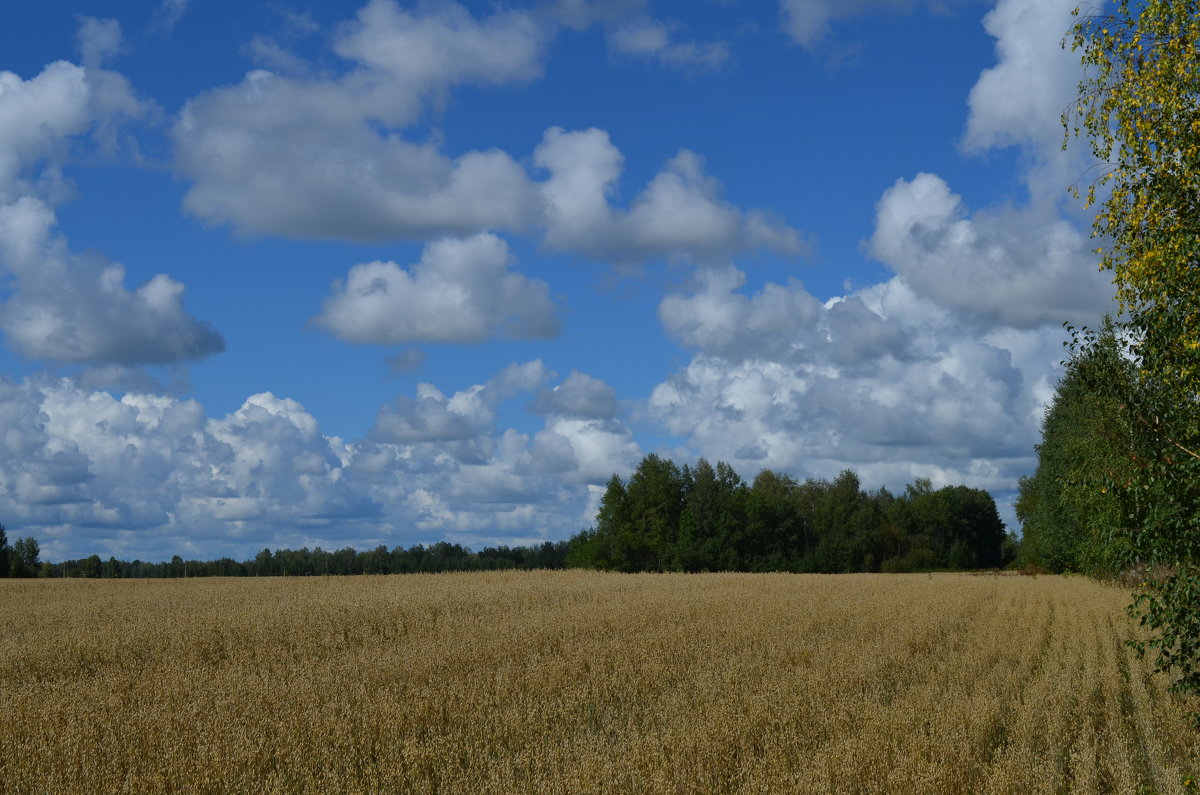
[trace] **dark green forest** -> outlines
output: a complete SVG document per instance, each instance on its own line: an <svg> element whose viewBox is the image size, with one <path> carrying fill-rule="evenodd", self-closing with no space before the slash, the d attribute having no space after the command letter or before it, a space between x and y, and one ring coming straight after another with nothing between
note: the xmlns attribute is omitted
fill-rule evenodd
<svg viewBox="0 0 1200 795"><path fill-rule="evenodd" d="M803 482L765 468L748 484L728 464L701 459L693 468L653 454L644 458L627 482L614 474L603 496L594 527L570 539L566 565L620 571L781 571L822 573L923 571L927 570L989 568L1007 565L1016 556L1017 538L1006 534L992 497L985 491L955 485L934 490L928 479L919 479L897 496L884 489L867 493L854 472L846 469L834 481L809 479Z"/></svg>
<svg viewBox="0 0 1200 795"><path fill-rule="evenodd" d="M39 562L15 576L106 578L150 578L356 575L508 570L561 569L565 567L567 541L525 547L489 547L475 552L461 545L446 542L388 549L384 544L363 552L348 547L332 551L315 548L262 550L252 559L240 561L227 557L214 560L186 560L177 554L165 562L127 561L111 557L103 559L98 555L52 563Z"/></svg>
<svg viewBox="0 0 1200 795"><path fill-rule="evenodd" d="M1122 345L1111 319L1098 331L1075 331L1069 348L1070 356L1042 424L1042 442L1037 446L1038 466L1034 474L1020 479L1016 513L1022 525L1021 562L1056 573L1078 572L1109 579L1137 562L1131 546L1133 528L1141 525L1138 494L1128 487L1141 465L1134 451L1135 441L1129 395L1137 377L1132 358L1122 353Z"/></svg>

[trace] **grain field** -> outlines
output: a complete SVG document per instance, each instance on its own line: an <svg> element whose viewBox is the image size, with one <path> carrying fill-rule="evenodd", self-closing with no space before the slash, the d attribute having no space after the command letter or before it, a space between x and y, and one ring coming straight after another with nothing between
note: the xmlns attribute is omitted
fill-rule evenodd
<svg viewBox="0 0 1200 795"><path fill-rule="evenodd" d="M1121 645L1132 629L1123 611L1128 593L1080 578L943 575L630 575L550 572L297 579L130 581L0 581L0 790L8 792L867 792L1183 792L1200 769L1197 738L1161 679Z"/></svg>

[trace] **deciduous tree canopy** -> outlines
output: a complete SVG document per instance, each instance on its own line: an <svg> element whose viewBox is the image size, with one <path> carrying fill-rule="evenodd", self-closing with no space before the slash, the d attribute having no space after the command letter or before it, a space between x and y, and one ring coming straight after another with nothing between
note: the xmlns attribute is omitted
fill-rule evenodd
<svg viewBox="0 0 1200 795"><path fill-rule="evenodd" d="M1147 567L1146 586L1137 598L1135 610L1154 633L1150 643L1158 652L1159 668L1176 673L1180 690L1200 692L1200 463L1200 178L1200 3L1196 0L1118 0L1112 13L1080 16L1069 37L1090 72L1080 87L1078 104L1063 117L1068 130L1086 136L1104 172L1088 190L1087 201L1099 203L1093 230L1102 247L1103 264L1114 272L1118 298L1128 317L1128 335L1137 373L1130 386L1112 393L1124 404L1132 439L1131 469L1127 483L1116 477L1108 486L1126 490L1132 559Z"/></svg>
<svg viewBox="0 0 1200 795"><path fill-rule="evenodd" d="M919 480L897 498L886 491L864 492L856 473L846 470L832 481L811 479L803 482L765 468L748 485L723 461L714 466L701 458L694 467L680 466L652 454L644 458L626 484L617 474L610 479L593 527L570 540L567 565L622 571L786 571L831 573L993 567L1009 562L1014 549L988 492L956 485L934 490L929 480Z"/></svg>

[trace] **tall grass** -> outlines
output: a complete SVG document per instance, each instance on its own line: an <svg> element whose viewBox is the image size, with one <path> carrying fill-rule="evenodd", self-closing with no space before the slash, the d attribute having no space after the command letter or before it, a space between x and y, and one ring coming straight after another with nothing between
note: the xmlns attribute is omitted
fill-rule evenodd
<svg viewBox="0 0 1200 795"><path fill-rule="evenodd" d="M1198 740L1160 679L1121 645L1132 630L1123 612L1127 593L1078 578L1010 578L951 575L621 575L557 572L302 579L131 581L0 581L0 790L17 792L195 791L648 792L1175 792L1200 770Z"/></svg>

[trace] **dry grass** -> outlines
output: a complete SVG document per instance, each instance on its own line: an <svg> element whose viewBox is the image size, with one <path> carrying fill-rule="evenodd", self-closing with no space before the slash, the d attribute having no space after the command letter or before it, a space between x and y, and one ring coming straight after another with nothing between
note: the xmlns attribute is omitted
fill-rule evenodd
<svg viewBox="0 0 1200 795"><path fill-rule="evenodd" d="M1079 578L894 575L616 575L570 572L296 579L152 581L0 581L0 790L11 792L183 791L562 792L1176 792L1200 769L1197 739L1159 679L1120 645L1131 629L1122 611L1128 593Z"/></svg>

